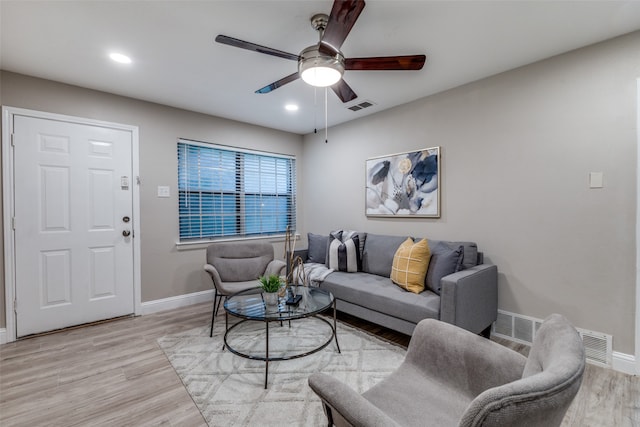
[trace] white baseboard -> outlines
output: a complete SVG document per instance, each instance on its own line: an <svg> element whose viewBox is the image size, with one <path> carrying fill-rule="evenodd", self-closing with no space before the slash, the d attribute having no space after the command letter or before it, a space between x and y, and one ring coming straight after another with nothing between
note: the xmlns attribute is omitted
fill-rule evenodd
<svg viewBox="0 0 640 427"><path fill-rule="evenodd" d="M213 302L213 290L207 290L198 292L151 301L141 303L141 315L145 315L187 306L203 302Z"/></svg>
<svg viewBox="0 0 640 427"><path fill-rule="evenodd" d="M154 313L178 308L204 302L213 302L213 290L207 290L198 292L151 301L141 303L141 315L146 315ZM0 328L0 345L7 343L7 333L6 328Z"/></svg>
<svg viewBox="0 0 640 427"><path fill-rule="evenodd" d="M632 355L626 354L614 351L612 354L612 369L626 374L635 375L640 375L640 373L637 369L636 358Z"/></svg>

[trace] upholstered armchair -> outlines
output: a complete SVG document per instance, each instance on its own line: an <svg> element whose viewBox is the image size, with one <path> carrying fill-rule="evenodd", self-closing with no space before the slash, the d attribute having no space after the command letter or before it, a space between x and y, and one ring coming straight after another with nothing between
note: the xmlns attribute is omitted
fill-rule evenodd
<svg viewBox="0 0 640 427"><path fill-rule="evenodd" d="M321 399L330 425L343 426L540 426L548 427L560 425L567 410L580 387L585 365L584 349L580 336L564 317L556 314L547 318L536 334L528 358L501 345L449 324L431 319L421 321L415 329L404 361L395 372L361 395L343 383L323 373L312 374L308 384Z"/></svg>
<svg viewBox="0 0 640 427"><path fill-rule="evenodd" d="M274 249L271 243L260 241L236 242L232 243L226 242L215 243L208 246L206 252L206 263L203 268L211 277L214 288L214 300L210 336L212 336L214 323L222 298L231 294L259 286L258 277L265 275L276 275L281 276L285 274L286 265L284 261L274 259Z"/></svg>

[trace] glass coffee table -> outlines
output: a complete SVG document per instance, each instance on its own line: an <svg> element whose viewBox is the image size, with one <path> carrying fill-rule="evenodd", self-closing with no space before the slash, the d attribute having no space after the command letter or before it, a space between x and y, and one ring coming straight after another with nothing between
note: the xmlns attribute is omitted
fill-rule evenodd
<svg viewBox="0 0 640 427"><path fill-rule="evenodd" d="M320 351L334 340L338 351L340 353L336 330L336 300L330 292L317 288L304 287L300 286L296 292L303 297L297 305L287 305L284 297L279 298L278 305L268 306L263 299L262 290L258 288L242 291L226 297L224 304L225 314L225 325L224 345L230 352L245 358L265 361L265 376L264 387L267 388L269 362L287 360L303 357ZM269 342L269 323L279 321L282 328L286 321L290 329L292 320L302 319L314 316L328 326L330 332L327 340L312 348L301 352L294 352L290 354L280 354L276 356L270 355ZM239 350L228 344L236 328L248 321L264 322L265 352L260 354L251 353L244 350ZM333 322L316 315L333 306ZM243 319L229 326L229 315Z"/></svg>

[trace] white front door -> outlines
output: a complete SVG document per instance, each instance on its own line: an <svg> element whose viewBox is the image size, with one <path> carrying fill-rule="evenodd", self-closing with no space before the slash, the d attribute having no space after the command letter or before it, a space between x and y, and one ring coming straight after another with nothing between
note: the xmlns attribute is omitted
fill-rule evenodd
<svg viewBox="0 0 640 427"><path fill-rule="evenodd" d="M16 115L14 121L15 287L17 337L134 313L132 183L132 135L130 131L100 126Z"/></svg>

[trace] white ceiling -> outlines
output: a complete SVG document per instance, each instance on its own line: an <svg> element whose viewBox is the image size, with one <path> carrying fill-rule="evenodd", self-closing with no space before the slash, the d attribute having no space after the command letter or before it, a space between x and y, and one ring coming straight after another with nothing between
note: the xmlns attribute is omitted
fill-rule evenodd
<svg viewBox="0 0 640 427"><path fill-rule="evenodd" d="M296 133L305 134L324 126L324 88L316 90L299 80L267 94L254 94L255 90L296 71L296 62L215 43L215 35L222 34L296 54L304 48L317 42L317 33L310 27L309 18L317 12L330 13L332 1L279 1L269 0L239 1L21 1L1 0L0 5L1 25L0 68L11 71ZM330 126L351 120L454 87L590 44L640 29L640 1L417 1L369 0L341 49L346 57L427 54L427 62L422 71L346 71L344 77L359 97L344 105L330 90L328 94L328 122ZM114 64L107 56L113 50L132 56L131 65ZM345 108L367 100L376 106L355 113ZM285 112L284 105L290 102L298 103L301 109L295 113Z"/></svg>

